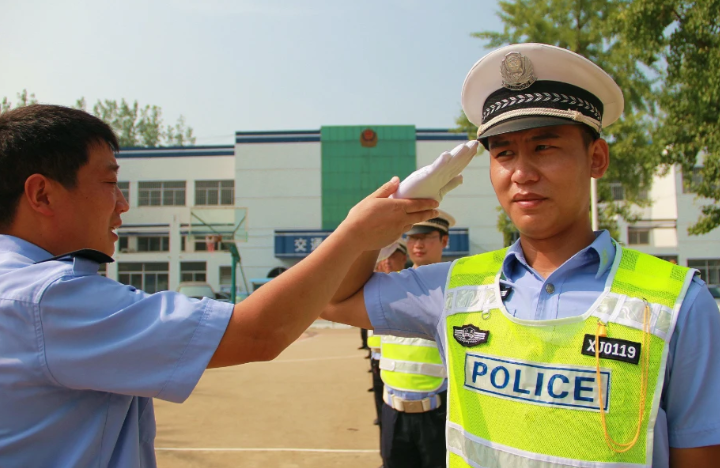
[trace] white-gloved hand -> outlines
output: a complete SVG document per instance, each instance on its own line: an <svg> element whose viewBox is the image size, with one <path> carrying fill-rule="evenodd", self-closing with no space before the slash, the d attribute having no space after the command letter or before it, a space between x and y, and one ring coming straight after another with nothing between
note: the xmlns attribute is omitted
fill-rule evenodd
<svg viewBox="0 0 720 468"><path fill-rule="evenodd" d="M439 202L443 199L444 195L462 183L463 179L461 173L476 154L479 143L477 140L472 140L455 147L451 152L443 152L432 164L418 169L401 182L398 189L390 198L413 199L433 199Z"/></svg>

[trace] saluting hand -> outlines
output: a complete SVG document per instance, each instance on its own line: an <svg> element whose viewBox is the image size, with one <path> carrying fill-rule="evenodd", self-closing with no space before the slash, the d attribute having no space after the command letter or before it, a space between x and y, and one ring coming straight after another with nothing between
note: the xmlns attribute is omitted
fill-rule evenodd
<svg viewBox="0 0 720 468"><path fill-rule="evenodd" d="M415 171L402 181L396 193L390 198L422 198L433 199L440 202L446 193L460 185L463 180L461 173L477 153L479 143L476 139L457 146L451 152L443 152L431 165L425 166Z"/></svg>
<svg viewBox="0 0 720 468"><path fill-rule="evenodd" d="M436 217L438 213L435 209L440 203L432 199L391 199L390 196L397 191L400 184L398 176L393 178L352 208L337 230L341 231L355 239L355 244L359 250L378 250L396 240L414 224Z"/></svg>

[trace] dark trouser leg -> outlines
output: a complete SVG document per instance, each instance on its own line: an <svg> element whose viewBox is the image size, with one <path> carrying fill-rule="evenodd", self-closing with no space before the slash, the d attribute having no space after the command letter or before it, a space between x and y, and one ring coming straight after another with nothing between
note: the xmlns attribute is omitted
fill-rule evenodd
<svg viewBox="0 0 720 468"><path fill-rule="evenodd" d="M379 360L371 359L372 381L372 386L377 418L379 422L380 444L382 448L382 406L384 405L383 398L383 385L384 385L380 376Z"/></svg>
<svg viewBox="0 0 720 468"><path fill-rule="evenodd" d="M446 444L445 429L447 412L446 391L440 394L442 403L440 407L429 412L412 415L418 417L414 422L414 426L413 431L416 436L415 441L420 457L421 463L417 464L418 468L446 468Z"/></svg>
<svg viewBox="0 0 720 468"><path fill-rule="evenodd" d="M360 349L366 349L368 348L367 344L367 340L368 330L363 328L360 329L361 339L361 344L362 342Z"/></svg>
<svg viewBox="0 0 720 468"><path fill-rule="evenodd" d="M379 360L371 359L372 379L372 385L376 410L377 417L379 421L382 421L381 414L382 416L382 407L384 403L383 398L383 383L380 375Z"/></svg>
<svg viewBox="0 0 720 468"><path fill-rule="evenodd" d="M418 455L416 445L413 437L411 424L408 423L408 414L397 411L383 403L381 424L382 428L381 445L381 453L383 460L383 468L419 468L421 461Z"/></svg>

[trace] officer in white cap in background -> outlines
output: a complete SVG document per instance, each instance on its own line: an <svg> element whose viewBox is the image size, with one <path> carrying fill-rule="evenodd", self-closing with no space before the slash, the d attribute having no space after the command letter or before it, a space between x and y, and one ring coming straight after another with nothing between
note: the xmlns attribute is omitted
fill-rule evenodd
<svg viewBox="0 0 720 468"><path fill-rule="evenodd" d="M455 225L456 221L450 214L442 210L439 210L439 216L424 222L416 224L407 233L408 254L413 264L413 269L417 267L441 262L443 251L447 246L449 241L449 228Z"/></svg>
<svg viewBox="0 0 720 468"><path fill-rule="evenodd" d="M486 55L470 71L463 86L462 103L467 118L478 126L478 138L489 151L490 180L501 205L521 234L513 246L448 263L433 264L391 275L372 275L374 251L359 260L322 316L327 319L372 328L378 332L436 340L448 370L447 466L451 467L609 467L702 468L717 467L720 456L720 315L709 291L697 272L621 246L605 231L592 232L589 214L590 179L603 177L610 162L608 143L599 134L619 118L624 108L622 92L612 78L592 62L567 50L543 44L519 44L501 48Z"/></svg>
<svg viewBox="0 0 720 468"><path fill-rule="evenodd" d="M421 338L407 338L383 334L381 341L380 375L384 386L381 425L381 452L384 468L399 468L406 467L429 468L444 467L446 458L445 433L447 382L445 368L435 341ZM413 268L442 261L442 254L449 241L449 228L455 224L455 218L439 209L439 216L413 226L407 233L408 254L413 263Z"/></svg>

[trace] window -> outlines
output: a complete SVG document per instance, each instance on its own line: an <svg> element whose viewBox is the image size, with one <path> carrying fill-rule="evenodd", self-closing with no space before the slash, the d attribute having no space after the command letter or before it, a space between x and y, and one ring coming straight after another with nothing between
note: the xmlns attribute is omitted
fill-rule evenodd
<svg viewBox="0 0 720 468"><path fill-rule="evenodd" d="M650 228L642 228L628 227L628 245L648 245L650 242Z"/></svg>
<svg viewBox="0 0 720 468"><path fill-rule="evenodd" d="M676 255L655 255L659 258L663 260L667 261L676 265L678 264L678 256Z"/></svg>
<svg viewBox="0 0 720 468"><path fill-rule="evenodd" d="M622 201L626 199L625 190L624 186L619 182L611 182L609 185L611 197L612 201ZM649 192L648 188L643 188L638 191L637 200L643 201L648 200L648 196Z"/></svg>
<svg viewBox="0 0 720 468"><path fill-rule="evenodd" d="M195 181L195 205L234 205L234 180L219 180L215 181Z"/></svg>
<svg viewBox="0 0 720 468"><path fill-rule="evenodd" d="M690 259L686 262L688 267L697 269L700 271L701 277L705 282L711 285L720 285L720 259Z"/></svg>
<svg viewBox="0 0 720 468"><path fill-rule="evenodd" d="M107 265L104 263L103 263L99 265L98 274L102 276L107 276Z"/></svg>
<svg viewBox="0 0 720 468"><path fill-rule="evenodd" d="M142 252L165 252L169 251L169 236L137 236L137 251Z"/></svg>
<svg viewBox="0 0 720 468"><path fill-rule="evenodd" d="M129 236L127 235L122 235L122 233L119 237L119 243L118 248L120 252L127 252L129 249Z"/></svg>
<svg viewBox="0 0 720 468"><path fill-rule="evenodd" d="M683 193L694 193L698 185L702 183L703 179L701 172L703 168L699 167L694 167L689 177L685 177L685 174L683 174Z"/></svg>
<svg viewBox="0 0 720 468"><path fill-rule="evenodd" d="M141 206L185 206L186 181L154 181L152 182L139 182L138 205Z"/></svg>
<svg viewBox="0 0 720 468"><path fill-rule="evenodd" d="M130 182L124 181L126 182L121 182L119 181L117 185L127 202L130 203Z"/></svg>
<svg viewBox="0 0 720 468"><path fill-rule="evenodd" d="M625 199L625 193L624 188L622 184L618 182L611 182L609 185L611 193L611 199L614 201L621 201Z"/></svg>
<svg viewBox="0 0 720 468"><path fill-rule="evenodd" d="M118 263L118 282L135 287L148 293L153 293L168 289L168 262L151 262L147 263L125 262Z"/></svg>
<svg viewBox="0 0 720 468"><path fill-rule="evenodd" d="M182 262L180 266L181 275L180 282L206 282L206 262Z"/></svg>
<svg viewBox="0 0 720 468"><path fill-rule="evenodd" d="M231 266L219 266L219 274L220 282L219 280L220 285L232 285L232 271Z"/></svg>

